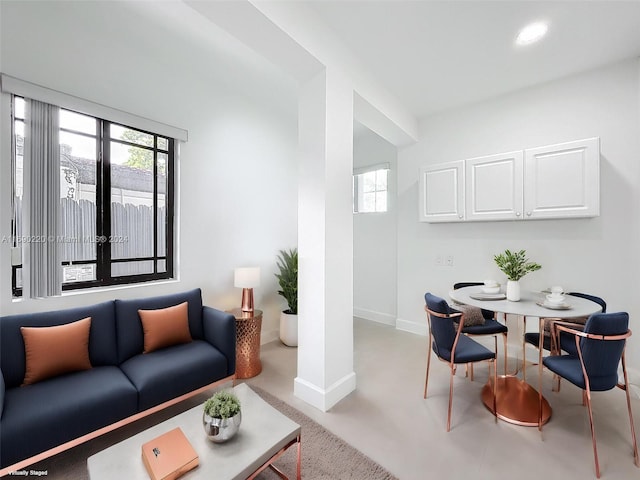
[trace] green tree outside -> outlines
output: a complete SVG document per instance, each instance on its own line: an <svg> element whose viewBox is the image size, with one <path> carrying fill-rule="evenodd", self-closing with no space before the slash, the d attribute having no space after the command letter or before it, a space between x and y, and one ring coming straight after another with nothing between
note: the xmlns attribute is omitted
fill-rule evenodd
<svg viewBox="0 0 640 480"><path fill-rule="evenodd" d="M129 156L127 160L124 164L130 167L136 168L149 171L153 171L153 152L145 149L132 146L128 148ZM136 130L127 129L121 134L121 139L133 143L153 147L153 136ZM166 166L163 162L159 162L158 167L158 172L160 175L164 175L166 170Z"/></svg>

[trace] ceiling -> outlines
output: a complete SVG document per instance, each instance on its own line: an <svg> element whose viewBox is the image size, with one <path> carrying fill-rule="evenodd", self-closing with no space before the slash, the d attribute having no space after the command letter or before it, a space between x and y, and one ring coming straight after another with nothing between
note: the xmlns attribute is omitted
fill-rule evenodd
<svg viewBox="0 0 640 480"><path fill-rule="evenodd" d="M419 118L441 111L472 103L633 57L640 57L640 1L482 1L332 0L303 0L323 22L328 25L378 82L388 89L411 112ZM519 29L532 21L548 21L549 33L541 42L525 47L515 47L514 41Z"/></svg>

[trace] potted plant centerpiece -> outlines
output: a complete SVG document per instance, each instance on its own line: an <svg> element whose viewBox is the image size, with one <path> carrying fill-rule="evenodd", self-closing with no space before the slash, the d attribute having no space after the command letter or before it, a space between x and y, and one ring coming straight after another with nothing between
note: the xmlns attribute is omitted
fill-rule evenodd
<svg viewBox="0 0 640 480"><path fill-rule="evenodd" d="M505 252L494 256L494 260L501 271L506 274L508 280L506 294L507 300L516 301L520 301L520 287L519 280L527 274L542 268L539 264L529 261L526 257L526 251L522 250L514 253L507 249Z"/></svg>
<svg viewBox="0 0 640 480"><path fill-rule="evenodd" d="M277 260L277 265L279 272L275 274L278 280L280 288L278 294L285 298L288 308L281 313L280 322L280 338L283 343L288 346L298 346L298 320L297 316L298 296L298 253L296 247L288 251L284 250L280 250Z"/></svg>
<svg viewBox="0 0 640 480"><path fill-rule="evenodd" d="M237 432L241 423L242 418L241 414L240 401L234 393L228 390L223 390L216 393L204 402L203 425L208 438L215 443L222 443L233 437Z"/></svg>

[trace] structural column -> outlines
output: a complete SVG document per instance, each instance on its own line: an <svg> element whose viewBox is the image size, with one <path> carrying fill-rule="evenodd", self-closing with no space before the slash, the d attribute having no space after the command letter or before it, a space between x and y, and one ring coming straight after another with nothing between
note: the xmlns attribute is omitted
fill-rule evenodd
<svg viewBox="0 0 640 480"><path fill-rule="evenodd" d="M353 87L348 79L340 72L328 68L301 86L299 101L299 137L300 159L298 206L299 291L298 308L298 374L294 382L294 395L322 410L326 411L355 389L356 381L353 365L353 232L352 205L353 133Z"/></svg>

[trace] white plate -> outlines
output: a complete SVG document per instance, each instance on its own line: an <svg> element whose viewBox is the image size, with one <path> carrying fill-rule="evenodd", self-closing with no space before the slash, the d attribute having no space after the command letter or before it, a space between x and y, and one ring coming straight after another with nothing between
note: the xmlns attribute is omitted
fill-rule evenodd
<svg viewBox="0 0 640 480"><path fill-rule="evenodd" d="M565 303L560 303L556 304L545 302L537 302L537 306L538 305L542 307L554 310L567 310L572 308L573 307L569 304Z"/></svg>
<svg viewBox="0 0 640 480"><path fill-rule="evenodd" d="M494 293L490 294L486 293L473 293L469 295L471 299L482 300L501 300L506 299L506 295L503 293Z"/></svg>

